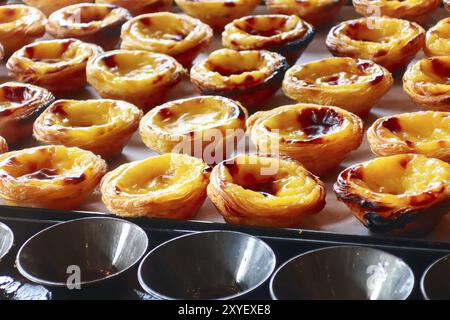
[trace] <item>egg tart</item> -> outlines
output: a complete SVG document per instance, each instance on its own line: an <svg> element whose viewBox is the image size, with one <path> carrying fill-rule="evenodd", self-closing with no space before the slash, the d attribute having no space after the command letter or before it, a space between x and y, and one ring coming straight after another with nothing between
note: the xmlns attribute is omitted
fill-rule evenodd
<svg viewBox="0 0 450 320"><path fill-rule="evenodd" d="M56 11L64 7L75 4L93 2L93 0L21 0L26 4L35 7L42 11L44 14L48 16L55 11Z"/></svg>
<svg viewBox="0 0 450 320"><path fill-rule="evenodd" d="M64 145L68 147L77 147L91 151L105 159L111 158L120 154L123 148L137 129L142 115L142 111L133 105L123 101L109 100L87 100L83 101L69 100L58 100L46 109L35 121L33 131L37 140L48 144Z"/></svg>
<svg viewBox="0 0 450 320"><path fill-rule="evenodd" d="M192 219L206 199L206 188L209 182L209 167L200 159L182 154L173 154L169 153L125 164L110 172L102 179L101 186L102 200L108 209L115 214L124 217L152 217L178 219Z"/></svg>
<svg viewBox="0 0 450 320"><path fill-rule="evenodd" d="M438 8L440 4L440 0L366 0L353 0L353 5L357 12L365 16L384 16L403 19L413 21L420 23L425 23L430 14Z"/></svg>
<svg viewBox="0 0 450 320"><path fill-rule="evenodd" d="M11 145L17 144L27 137L31 137L33 124L36 118L54 101L54 97L48 90L32 85L14 82L0 83L0 135Z"/></svg>
<svg viewBox="0 0 450 320"><path fill-rule="evenodd" d="M46 88L56 95L65 94L78 91L86 85L86 66L89 59L102 52L102 49L97 45L85 43L75 39L64 39L60 40L49 40L37 42L28 45L15 52L9 59L6 65L9 75L20 81L37 85Z"/></svg>
<svg viewBox="0 0 450 320"><path fill-rule="evenodd" d="M110 99L124 100L134 104L142 109L146 110L159 104L166 99L167 94L171 88L178 84L185 72L183 67L173 58L167 55L138 50L115 50L100 55L89 61L87 68L87 80L103 98Z"/></svg>
<svg viewBox="0 0 450 320"><path fill-rule="evenodd" d="M338 106L360 116L365 116L381 97L386 94L393 84L393 78L390 72L383 67L369 60L363 60L345 57L334 57L320 60L299 65L295 65L290 69L286 73L282 86L284 93L289 97L299 102Z"/></svg>
<svg viewBox="0 0 450 320"><path fill-rule="evenodd" d="M394 18L382 17L368 17L342 22L331 29L326 40L326 44L331 53L335 56L344 56L371 60L383 66L391 72L399 71L407 66L424 44L425 36L425 32L423 28L414 22Z"/></svg>
<svg viewBox="0 0 450 320"><path fill-rule="evenodd" d="M443 0L443 2L445 10L450 11L450 0Z"/></svg>
<svg viewBox="0 0 450 320"><path fill-rule="evenodd" d="M295 15L303 19L312 24L316 27L320 27L331 23L339 13L341 9L347 1L345 0L273 0L266 0L266 4L270 12L292 15Z"/></svg>
<svg viewBox="0 0 450 320"><path fill-rule="evenodd" d="M0 136L0 153L4 153L8 151L8 146L7 142L4 138Z"/></svg>
<svg viewBox="0 0 450 320"><path fill-rule="evenodd" d="M440 159L444 161L450 162L450 112L426 111L422 112L417 112L407 113L381 118L374 122L367 132L368 139L371 148L374 153L381 156L410 153L422 154L426 156Z"/></svg>
<svg viewBox="0 0 450 320"><path fill-rule="evenodd" d="M50 15L46 29L49 34L55 38L63 39L66 38L75 38L85 42L97 44L106 50L113 49L119 41L122 25L132 17L126 9L113 5L103 4L81 3L83 4L77 4L63 8L55 12Z"/></svg>
<svg viewBox="0 0 450 320"><path fill-rule="evenodd" d="M440 111L450 111L450 56L438 56L440 57L425 58L410 66L403 76L403 89L415 103L425 109Z"/></svg>
<svg viewBox="0 0 450 320"><path fill-rule="evenodd" d="M288 68L288 64L285 58L281 55L277 53L264 50L259 51L253 50L238 51L229 49L220 49L211 53L208 58L194 65L190 70L191 81L202 94L211 95L219 95L228 97L238 101L248 108L257 106L261 106L262 103L269 98L280 88L285 72Z"/></svg>
<svg viewBox="0 0 450 320"><path fill-rule="evenodd" d="M450 18L446 18L441 20L434 26L429 29L426 34L426 39L425 44L424 51L427 56L443 56L450 55Z"/></svg>
<svg viewBox="0 0 450 320"><path fill-rule="evenodd" d="M173 57L184 66L188 67L199 53L211 43L213 35L213 31L210 27L199 20L182 14L177 14L166 12L142 15L134 18L123 26L121 38L122 38L121 48L132 50L144 50L167 54Z"/></svg>
<svg viewBox="0 0 450 320"><path fill-rule="evenodd" d="M230 99L218 96L201 96L168 102L153 109L145 115L140 124L140 134L143 141L148 147L160 153L173 152L185 153L201 158L208 164L214 164L223 160L236 149L236 145L245 133L245 123L248 116L248 111L237 102Z"/></svg>
<svg viewBox="0 0 450 320"><path fill-rule="evenodd" d="M0 196L10 205L65 210L75 209L89 196L100 181L107 169L106 162L91 152L77 148L49 145L10 152L0 155Z"/></svg>
<svg viewBox="0 0 450 320"><path fill-rule="evenodd" d="M15 5L6 5L0 6L0 42L3 46L5 56L9 57L11 54L25 45L31 43L36 39L43 36L45 32L46 16L40 11L32 7L24 5L17 4Z"/></svg>
<svg viewBox="0 0 450 320"><path fill-rule="evenodd" d="M225 25L238 18L248 15L260 4L260 0L181 0L175 0L175 3L188 15L199 19L210 26L215 30L221 30Z"/></svg>
<svg viewBox="0 0 450 320"><path fill-rule="evenodd" d="M403 154L379 158L360 164L355 165L343 171L339 176L334 188L337 198L348 206L358 220L373 232L407 236L421 236L431 231L440 220L442 216L449 211L449 199L450 165L440 160L426 157L422 155Z"/></svg>
<svg viewBox="0 0 450 320"><path fill-rule="evenodd" d="M325 204L325 188L323 183L296 161L268 156L248 155L241 154L234 158L221 163L212 170L208 187L208 196L224 218L228 223L273 227L296 227L300 226L305 217L313 215L322 210Z"/></svg>
<svg viewBox="0 0 450 320"><path fill-rule="evenodd" d="M248 119L247 123L248 131L253 142L262 153L284 155L296 160L303 164L308 170L317 175L323 175L338 166L349 152L359 147L362 141L363 131L363 124L360 118L354 114L338 107L324 106L312 104L296 104L278 107L269 111L257 112Z"/></svg>
<svg viewBox="0 0 450 320"><path fill-rule="evenodd" d="M313 39L315 32L314 28L308 23L293 15L273 15L258 15L248 16L235 20L227 25L222 35L222 43L224 47L236 50L267 50L277 52L285 56L291 65L297 60Z"/></svg>
<svg viewBox="0 0 450 320"><path fill-rule="evenodd" d="M131 12L135 16L148 13L163 11L170 11L172 6L173 0L95 0L95 3L102 4L111 4L119 6L125 8Z"/></svg>

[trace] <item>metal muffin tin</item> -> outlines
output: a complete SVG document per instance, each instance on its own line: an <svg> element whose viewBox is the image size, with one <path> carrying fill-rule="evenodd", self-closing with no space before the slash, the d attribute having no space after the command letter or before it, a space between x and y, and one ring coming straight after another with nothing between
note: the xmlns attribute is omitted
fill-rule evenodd
<svg viewBox="0 0 450 320"><path fill-rule="evenodd" d="M266 243L276 256L276 269L297 256L310 252L319 252L326 248L339 246L338 245L376 249L368 252L377 252L381 250L402 260L410 267L414 275L414 286L408 299L424 299L420 289L420 280L429 266L435 261L450 254L450 244L446 243L427 242L408 239L383 238L345 235L317 232L282 229L246 227L242 226L167 220L161 219L134 219L130 221L141 227L147 234L149 241L149 252L154 252L170 243L177 244L173 239L197 233L202 237L218 229L240 234L244 233L243 239L255 239L244 234L255 236ZM27 209L12 207L6 207L0 214L0 220L8 225L15 234L15 245L9 253L0 264L0 299L133 299L142 300L168 298L177 298L154 293L150 290L145 290L140 284L138 278L138 268L137 264L124 272L121 277L114 278L108 281L89 286L83 286L81 290L71 290L33 283L21 275L15 266L15 261L18 249L33 235L45 229L58 223L81 217L91 217L93 214L79 212L74 215L61 212L38 209ZM244 298L271 299L268 280L256 284L241 296L237 292L235 296L227 292L219 293L221 298ZM229 252L215 252L224 259ZM107 217L107 215L98 215L98 217ZM146 260L141 260L143 266ZM201 253L207 255L207 251Z"/></svg>

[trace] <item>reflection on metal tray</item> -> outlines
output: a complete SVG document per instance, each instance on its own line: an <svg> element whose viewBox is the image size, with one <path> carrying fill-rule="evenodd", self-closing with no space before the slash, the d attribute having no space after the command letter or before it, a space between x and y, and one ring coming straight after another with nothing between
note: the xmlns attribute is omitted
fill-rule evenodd
<svg viewBox="0 0 450 320"><path fill-rule="evenodd" d="M422 274L433 261L450 253L450 243L428 243L421 241L332 234L319 232L264 228L258 228L210 223L187 222L158 219L136 219L131 220L140 226L146 231L149 238L149 250L168 240L178 236L194 232L221 229L238 231L258 236L263 240L274 250L277 260L277 267L293 257L311 250L332 246L339 244L366 246L384 250L401 258L411 267L415 276L415 284L411 299L422 299L419 286ZM30 237L39 231L56 223L73 219L74 214L38 209L24 210L20 208L6 207L0 211L0 220L11 228L15 235L15 243L12 249L0 263L0 299L74 299L78 298L87 299L154 299L141 288L137 279L137 267L130 269L120 278L98 287L87 287L81 290L72 290L48 288L31 283L22 277L15 267L15 257L20 246ZM268 282L252 293L251 298L270 299ZM92 216L92 214L79 212L76 218Z"/></svg>

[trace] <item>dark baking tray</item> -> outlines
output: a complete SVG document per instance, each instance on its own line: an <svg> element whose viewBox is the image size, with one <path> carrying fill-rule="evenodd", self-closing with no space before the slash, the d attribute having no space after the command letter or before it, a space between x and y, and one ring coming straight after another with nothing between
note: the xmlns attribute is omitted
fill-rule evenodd
<svg viewBox="0 0 450 320"><path fill-rule="evenodd" d="M450 253L450 244L403 239L370 237L288 229L261 228L212 223L205 223L159 219L132 219L131 221L141 226L147 233L149 237L149 250L158 245L168 240L181 235L194 232L212 230L229 230L238 231L258 236L271 246L277 256L277 266L297 255L311 250L341 244L367 246L381 249L394 254L404 259L414 272L415 276L415 287L410 299L422 299L419 286L420 279L427 266L437 259ZM14 246L7 256L0 263L0 300L45 299L124 299L149 300L153 298L142 290L137 280L137 267L130 270L121 278L112 280L104 285L92 287L85 287L80 290L73 291L43 287L29 282L21 276L15 267L15 257L19 248L26 240L37 232L56 223L78 218L94 216L92 213L80 212L63 212L40 209L35 209L12 207L1 207L0 212L0 220L12 229L15 237ZM258 290L248 298L270 299L267 282Z"/></svg>

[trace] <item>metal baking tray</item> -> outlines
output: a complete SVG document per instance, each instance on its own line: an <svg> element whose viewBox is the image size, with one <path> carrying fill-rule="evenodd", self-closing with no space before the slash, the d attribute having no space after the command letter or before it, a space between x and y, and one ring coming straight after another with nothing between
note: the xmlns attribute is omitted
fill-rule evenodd
<svg viewBox="0 0 450 320"><path fill-rule="evenodd" d="M144 228L149 238L149 250L164 242L184 234L212 230L226 230L244 232L258 237L267 243L275 253L277 261L277 267L297 255L316 249L338 245L353 245L370 247L380 249L393 254L401 258L410 266L414 273L415 281L414 289L409 299L422 299L419 283L423 273L432 262L450 253L450 243L428 242L402 239L370 237L319 232L266 228L260 228L212 223L205 223L178 221L159 219L135 219L131 221ZM0 212L0 221L4 223L11 228L15 236L14 246L0 263L0 300L20 300L41 299L45 300L60 299L117 299L150 300L156 299L145 292L140 286L137 279L137 267L131 268L120 279L112 279L105 285L100 285L93 287L84 287L80 290L57 289L34 284L24 278L15 267L15 257L20 246L30 237L41 230L57 223L73 219L73 215L63 212L35 209L24 210L16 207L3 207ZM270 299L269 286L266 281L256 292L251 293L252 298L263 299ZM78 213L77 217L89 217L93 214Z"/></svg>

